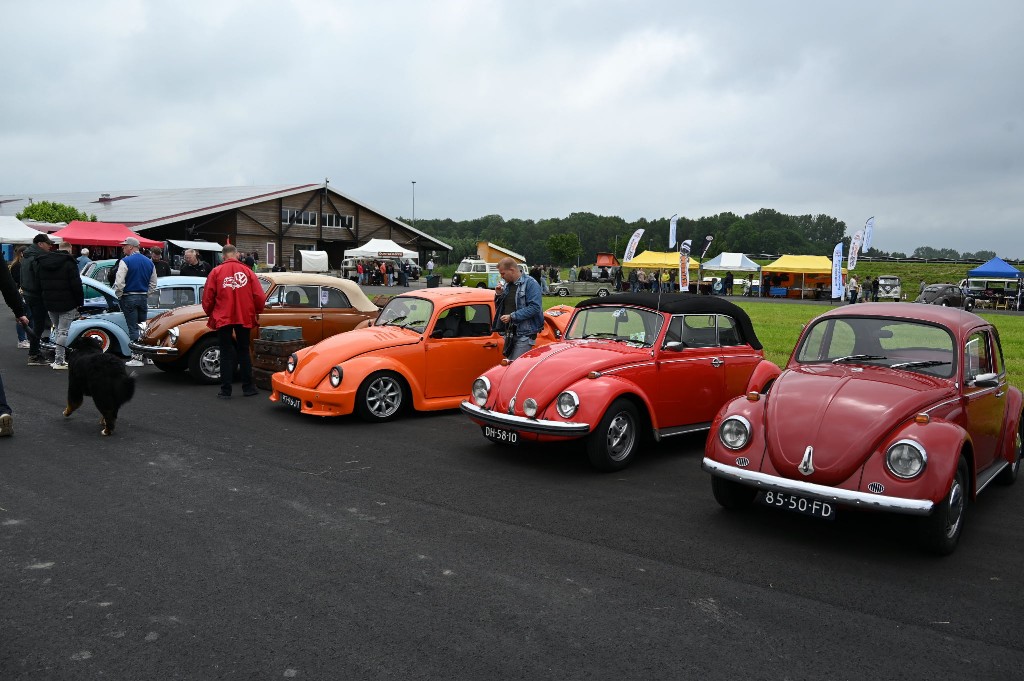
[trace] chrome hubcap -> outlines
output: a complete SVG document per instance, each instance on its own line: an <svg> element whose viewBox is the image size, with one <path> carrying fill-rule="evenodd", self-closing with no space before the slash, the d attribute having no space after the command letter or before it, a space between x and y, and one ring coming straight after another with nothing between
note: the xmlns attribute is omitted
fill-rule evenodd
<svg viewBox="0 0 1024 681"><path fill-rule="evenodd" d="M105 334L96 330L92 330L83 334L87 337L94 338L100 342L102 351L105 352L110 348L110 338Z"/></svg>
<svg viewBox="0 0 1024 681"><path fill-rule="evenodd" d="M947 536L951 538L956 535L960 525L964 508L964 503L963 492L959 477L954 479L950 492L947 517L946 532Z"/></svg>
<svg viewBox="0 0 1024 681"><path fill-rule="evenodd" d="M220 363L220 349L217 347L211 347L204 352L200 359L200 365L202 370L205 375L211 378L219 378L221 370Z"/></svg>
<svg viewBox="0 0 1024 681"><path fill-rule="evenodd" d="M402 393L401 388L397 381L389 377L379 377L368 386L366 397L367 407L373 415L379 418L386 418L394 414L401 407Z"/></svg>
<svg viewBox="0 0 1024 681"><path fill-rule="evenodd" d="M632 448L635 437L635 429L632 417L628 413L622 412L615 416L609 426L607 434L607 448L610 459L614 461L621 461L628 456Z"/></svg>

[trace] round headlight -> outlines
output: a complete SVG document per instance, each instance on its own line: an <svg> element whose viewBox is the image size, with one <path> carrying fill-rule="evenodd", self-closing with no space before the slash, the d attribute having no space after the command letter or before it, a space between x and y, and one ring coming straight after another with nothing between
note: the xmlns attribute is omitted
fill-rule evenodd
<svg viewBox="0 0 1024 681"><path fill-rule="evenodd" d="M732 416L724 420L720 426L718 435L721 442L729 449L738 450L746 446L749 441L751 429L748 421L741 416Z"/></svg>
<svg viewBox="0 0 1024 681"><path fill-rule="evenodd" d="M473 382L472 389L472 396L475 404L481 407L485 405L489 394L490 388L489 380L485 377L480 377Z"/></svg>
<svg viewBox="0 0 1024 681"><path fill-rule="evenodd" d="M909 440L902 440L889 447L886 456L886 462L889 469L896 477L907 479L915 477L923 471L928 457L923 447L916 442Z"/></svg>
<svg viewBox="0 0 1024 681"><path fill-rule="evenodd" d="M343 372L340 366L336 366L331 369L329 378L332 386L336 388L340 385L343 376Z"/></svg>
<svg viewBox="0 0 1024 681"><path fill-rule="evenodd" d="M180 334L179 327L175 326L168 330L168 337L170 344L174 345L177 341Z"/></svg>
<svg viewBox="0 0 1024 681"><path fill-rule="evenodd" d="M570 418L575 414L579 407L580 403L577 394L572 391L565 391L560 393L556 400L556 407L559 414L564 418Z"/></svg>
<svg viewBox="0 0 1024 681"><path fill-rule="evenodd" d="M532 418L536 416L538 407L536 400L532 398L527 398L523 404L523 412L527 417Z"/></svg>
<svg viewBox="0 0 1024 681"><path fill-rule="evenodd" d="M292 374L296 368L298 360L297 354L294 353L289 356L287 363L287 371Z"/></svg>

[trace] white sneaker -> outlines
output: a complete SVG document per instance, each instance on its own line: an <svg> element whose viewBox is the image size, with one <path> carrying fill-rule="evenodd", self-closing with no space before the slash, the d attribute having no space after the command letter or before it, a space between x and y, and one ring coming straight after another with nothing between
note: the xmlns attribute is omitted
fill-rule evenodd
<svg viewBox="0 0 1024 681"><path fill-rule="evenodd" d="M56 361L50 364L51 369L56 370L67 370L69 365L65 362L58 363Z"/></svg>
<svg viewBox="0 0 1024 681"><path fill-rule="evenodd" d="M13 419L11 414L0 414L0 437L9 436L13 435Z"/></svg>
<svg viewBox="0 0 1024 681"><path fill-rule="evenodd" d="M145 365L141 359L137 359L133 354L133 358L126 362L126 366L133 367L140 367Z"/></svg>
<svg viewBox="0 0 1024 681"><path fill-rule="evenodd" d="M30 343L28 340L19 341L19 342L17 346L19 349L26 349L30 347Z"/></svg>

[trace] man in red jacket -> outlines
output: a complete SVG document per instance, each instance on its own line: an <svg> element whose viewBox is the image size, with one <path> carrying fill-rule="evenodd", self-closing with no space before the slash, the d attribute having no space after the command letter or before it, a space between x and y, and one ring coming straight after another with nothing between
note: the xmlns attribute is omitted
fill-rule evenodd
<svg viewBox="0 0 1024 681"><path fill-rule="evenodd" d="M243 395L250 396L259 394L253 383L250 349L250 330L258 325L258 316L264 309L265 295L253 271L239 261L237 248L229 244L222 248L224 262L212 270L208 276L203 295L202 305L209 318L207 326L217 331L220 350L221 388L217 397L227 399L231 398L233 376L236 363L241 365Z"/></svg>

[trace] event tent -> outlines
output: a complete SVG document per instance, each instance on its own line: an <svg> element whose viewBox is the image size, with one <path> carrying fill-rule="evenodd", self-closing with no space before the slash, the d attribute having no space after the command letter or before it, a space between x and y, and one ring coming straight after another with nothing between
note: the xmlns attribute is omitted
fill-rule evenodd
<svg viewBox="0 0 1024 681"><path fill-rule="evenodd" d="M113 223L72 221L68 226L56 232L52 235L75 245L96 246L118 246L128 237L133 237L139 240L141 247L163 247L163 242L145 238L131 230L123 224Z"/></svg>
<svg viewBox="0 0 1024 681"><path fill-rule="evenodd" d="M628 268L678 268L680 260L679 253L675 251L667 252L645 251L637 255L631 260L623 262L622 266ZM689 269L698 269L698 264L695 258L691 257L689 263Z"/></svg>
<svg viewBox="0 0 1024 681"><path fill-rule="evenodd" d="M418 260L419 254L415 251L411 251L402 247L392 240L386 239L372 239L365 244L359 247L344 251L344 258L390 258L403 257Z"/></svg>
<svg viewBox="0 0 1024 681"><path fill-rule="evenodd" d="M748 271L750 272L759 271L762 267L742 253L730 253L724 252L702 264L702 269L707 270Z"/></svg>
<svg viewBox="0 0 1024 681"><path fill-rule="evenodd" d="M998 257L996 257L972 270L968 271L967 276L973 278L1008 279L1022 278L1021 272Z"/></svg>
<svg viewBox="0 0 1024 681"><path fill-rule="evenodd" d="M41 231L31 228L13 216L0 216L0 243L16 245L27 244L31 244L34 237L42 233ZM60 238L50 237L53 242L61 242Z"/></svg>
<svg viewBox="0 0 1024 681"><path fill-rule="evenodd" d="M832 268L832 260L826 256L792 255L783 255L774 262L762 267L762 273L801 274L800 298L804 298L808 291L817 292L818 289L807 289L807 275L813 275L812 283L822 283L823 275L831 278ZM843 268L841 273L846 274L848 269ZM827 291L831 292L831 284L829 283Z"/></svg>

